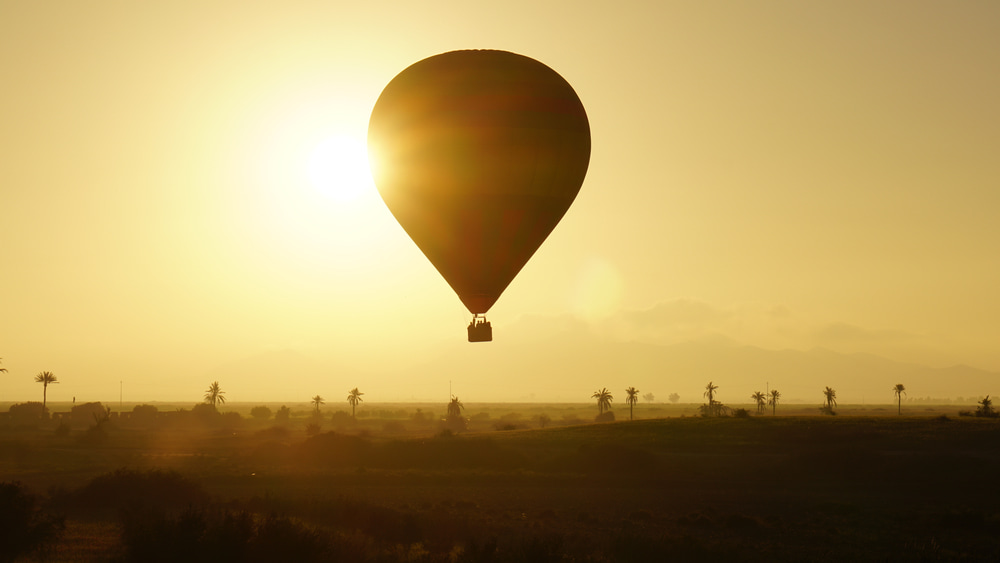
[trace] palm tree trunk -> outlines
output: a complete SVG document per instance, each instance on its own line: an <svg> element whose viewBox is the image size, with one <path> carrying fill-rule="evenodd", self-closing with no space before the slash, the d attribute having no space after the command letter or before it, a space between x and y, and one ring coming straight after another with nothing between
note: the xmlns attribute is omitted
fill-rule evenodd
<svg viewBox="0 0 1000 563"><path fill-rule="evenodd" d="M47 412L46 408L47 400L47 382L44 382L43 385L43 414L42 412L43 420L46 416Z"/></svg>
<svg viewBox="0 0 1000 563"><path fill-rule="evenodd" d="M631 404L630 402L630 421L633 420L633 412L634 404Z"/></svg>

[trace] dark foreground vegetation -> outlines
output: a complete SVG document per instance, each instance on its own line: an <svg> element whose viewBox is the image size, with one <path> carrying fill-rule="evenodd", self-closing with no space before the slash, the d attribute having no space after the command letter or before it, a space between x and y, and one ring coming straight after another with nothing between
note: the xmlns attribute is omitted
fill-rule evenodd
<svg viewBox="0 0 1000 563"><path fill-rule="evenodd" d="M425 433L383 434L346 426L329 433L289 425L128 427L107 421L59 432L47 427L0 427L0 542L0 560L121 561L294 561L425 562L588 561L993 561L1000 560L1000 423L995 419L968 417L900 417L890 416L679 418L504 431L456 432L442 426L428 426Z"/></svg>

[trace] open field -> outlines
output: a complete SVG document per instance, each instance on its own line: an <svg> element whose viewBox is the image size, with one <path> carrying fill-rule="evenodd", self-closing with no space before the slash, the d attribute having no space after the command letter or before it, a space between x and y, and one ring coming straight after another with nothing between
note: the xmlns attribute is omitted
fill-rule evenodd
<svg viewBox="0 0 1000 563"><path fill-rule="evenodd" d="M163 419L145 426L123 420L106 424L100 432L81 426L57 434L52 426L0 426L0 481L19 481L42 497L46 511L67 515L66 529L52 556L59 560L139 560L123 543L122 526L138 513L127 506L138 500L168 516L190 505L199 509L210 527L213 514L226 510L256 516L285 515L329 540L336 549L297 560L389 561L642 561L659 560L814 561L867 560L987 561L1000 559L1000 422L959 416L957 406L904 407L904 416L895 416L895 406L843 406L836 417L818 415L817 406L779 406L779 416L707 419L694 417L697 405L639 405L643 420L591 424L594 408L583 405L465 405L470 430L456 433L441 431L441 404L370 406L368 415L338 426L327 420L321 432L306 435L307 416L293 416L287 424L227 417L210 420ZM541 413L551 419L546 428L538 428ZM177 471L173 482L157 470ZM135 471L106 476L124 467ZM620 420L629 411L616 408Z"/></svg>

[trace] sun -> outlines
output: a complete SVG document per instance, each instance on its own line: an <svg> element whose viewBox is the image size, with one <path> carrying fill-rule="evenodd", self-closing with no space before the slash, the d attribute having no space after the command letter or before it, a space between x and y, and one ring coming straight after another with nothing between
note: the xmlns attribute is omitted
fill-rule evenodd
<svg viewBox="0 0 1000 563"><path fill-rule="evenodd" d="M324 196L336 202L352 202L375 188L370 171L366 144L363 140L349 135L337 134L328 137L319 142L309 153L306 164L306 175L312 186Z"/></svg>

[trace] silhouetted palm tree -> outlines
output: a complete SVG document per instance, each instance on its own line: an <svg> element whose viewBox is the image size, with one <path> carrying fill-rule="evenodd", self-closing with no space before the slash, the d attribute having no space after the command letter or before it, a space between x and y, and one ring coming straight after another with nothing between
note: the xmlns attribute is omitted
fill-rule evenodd
<svg viewBox="0 0 1000 563"><path fill-rule="evenodd" d="M221 390L220 384L216 381L214 381L207 390L204 398L205 402L215 407L219 404L225 404L226 400L224 396L225 392Z"/></svg>
<svg viewBox="0 0 1000 563"><path fill-rule="evenodd" d="M447 407L447 413L448 417L460 417L462 409L464 409L464 406L457 396L452 396L450 401Z"/></svg>
<svg viewBox="0 0 1000 563"><path fill-rule="evenodd" d="M751 395L751 398L755 400L757 409L757 414L762 414L767 404L767 398L765 394L759 391L757 391Z"/></svg>
<svg viewBox="0 0 1000 563"><path fill-rule="evenodd" d="M634 386L626 389L627 396L626 398L626 402L629 406L630 410L630 420L633 420L633 409L638 400L638 395L639 391Z"/></svg>
<svg viewBox="0 0 1000 563"><path fill-rule="evenodd" d="M770 391L768 401L768 405L772 407L772 416L776 415L776 407L779 401L781 395L779 391L775 389Z"/></svg>
<svg viewBox="0 0 1000 563"><path fill-rule="evenodd" d="M595 391L592 397L597 400L599 410L599 414L603 414L604 410L610 410L613 397L611 393L605 388L600 389L602 390Z"/></svg>
<svg viewBox="0 0 1000 563"><path fill-rule="evenodd" d="M897 398L898 402L898 415L901 415L901 397L905 392L905 386L900 383L894 386L893 391Z"/></svg>
<svg viewBox="0 0 1000 563"><path fill-rule="evenodd" d="M355 411L356 407L359 403L364 401L360 398L364 393L360 392L358 388L356 387L350 391L347 400L352 407L352 417L355 417Z"/></svg>
<svg viewBox="0 0 1000 563"><path fill-rule="evenodd" d="M0 367L0 373L6 373L7 371L7 369ZM0 358L0 363L2 363L2 358Z"/></svg>
<svg viewBox="0 0 1000 563"><path fill-rule="evenodd" d="M321 405L325 404L324 399L318 394L312 398L311 401L315 408L315 413L319 415L319 409Z"/></svg>
<svg viewBox="0 0 1000 563"><path fill-rule="evenodd" d="M719 387L714 385L710 380L705 389L706 390L703 396L707 397L709 402L709 406L711 407L715 404L714 397L715 393Z"/></svg>
<svg viewBox="0 0 1000 563"><path fill-rule="evenodd" d="M56 376L52 372L44 371L37 374L34 380L36 382L43 383L43 417L47 411L46 409L47 397L47 386L50 384L54 384L58 383Z"/></svg>
<svg viewBox="0 0 1000 563"><path fill-rule="evenodd" d="M837 405L836 398L836 391L830 387L826 387L823 392L826 399L826 407L831 414L833 411L833 407Z"/></svg>

